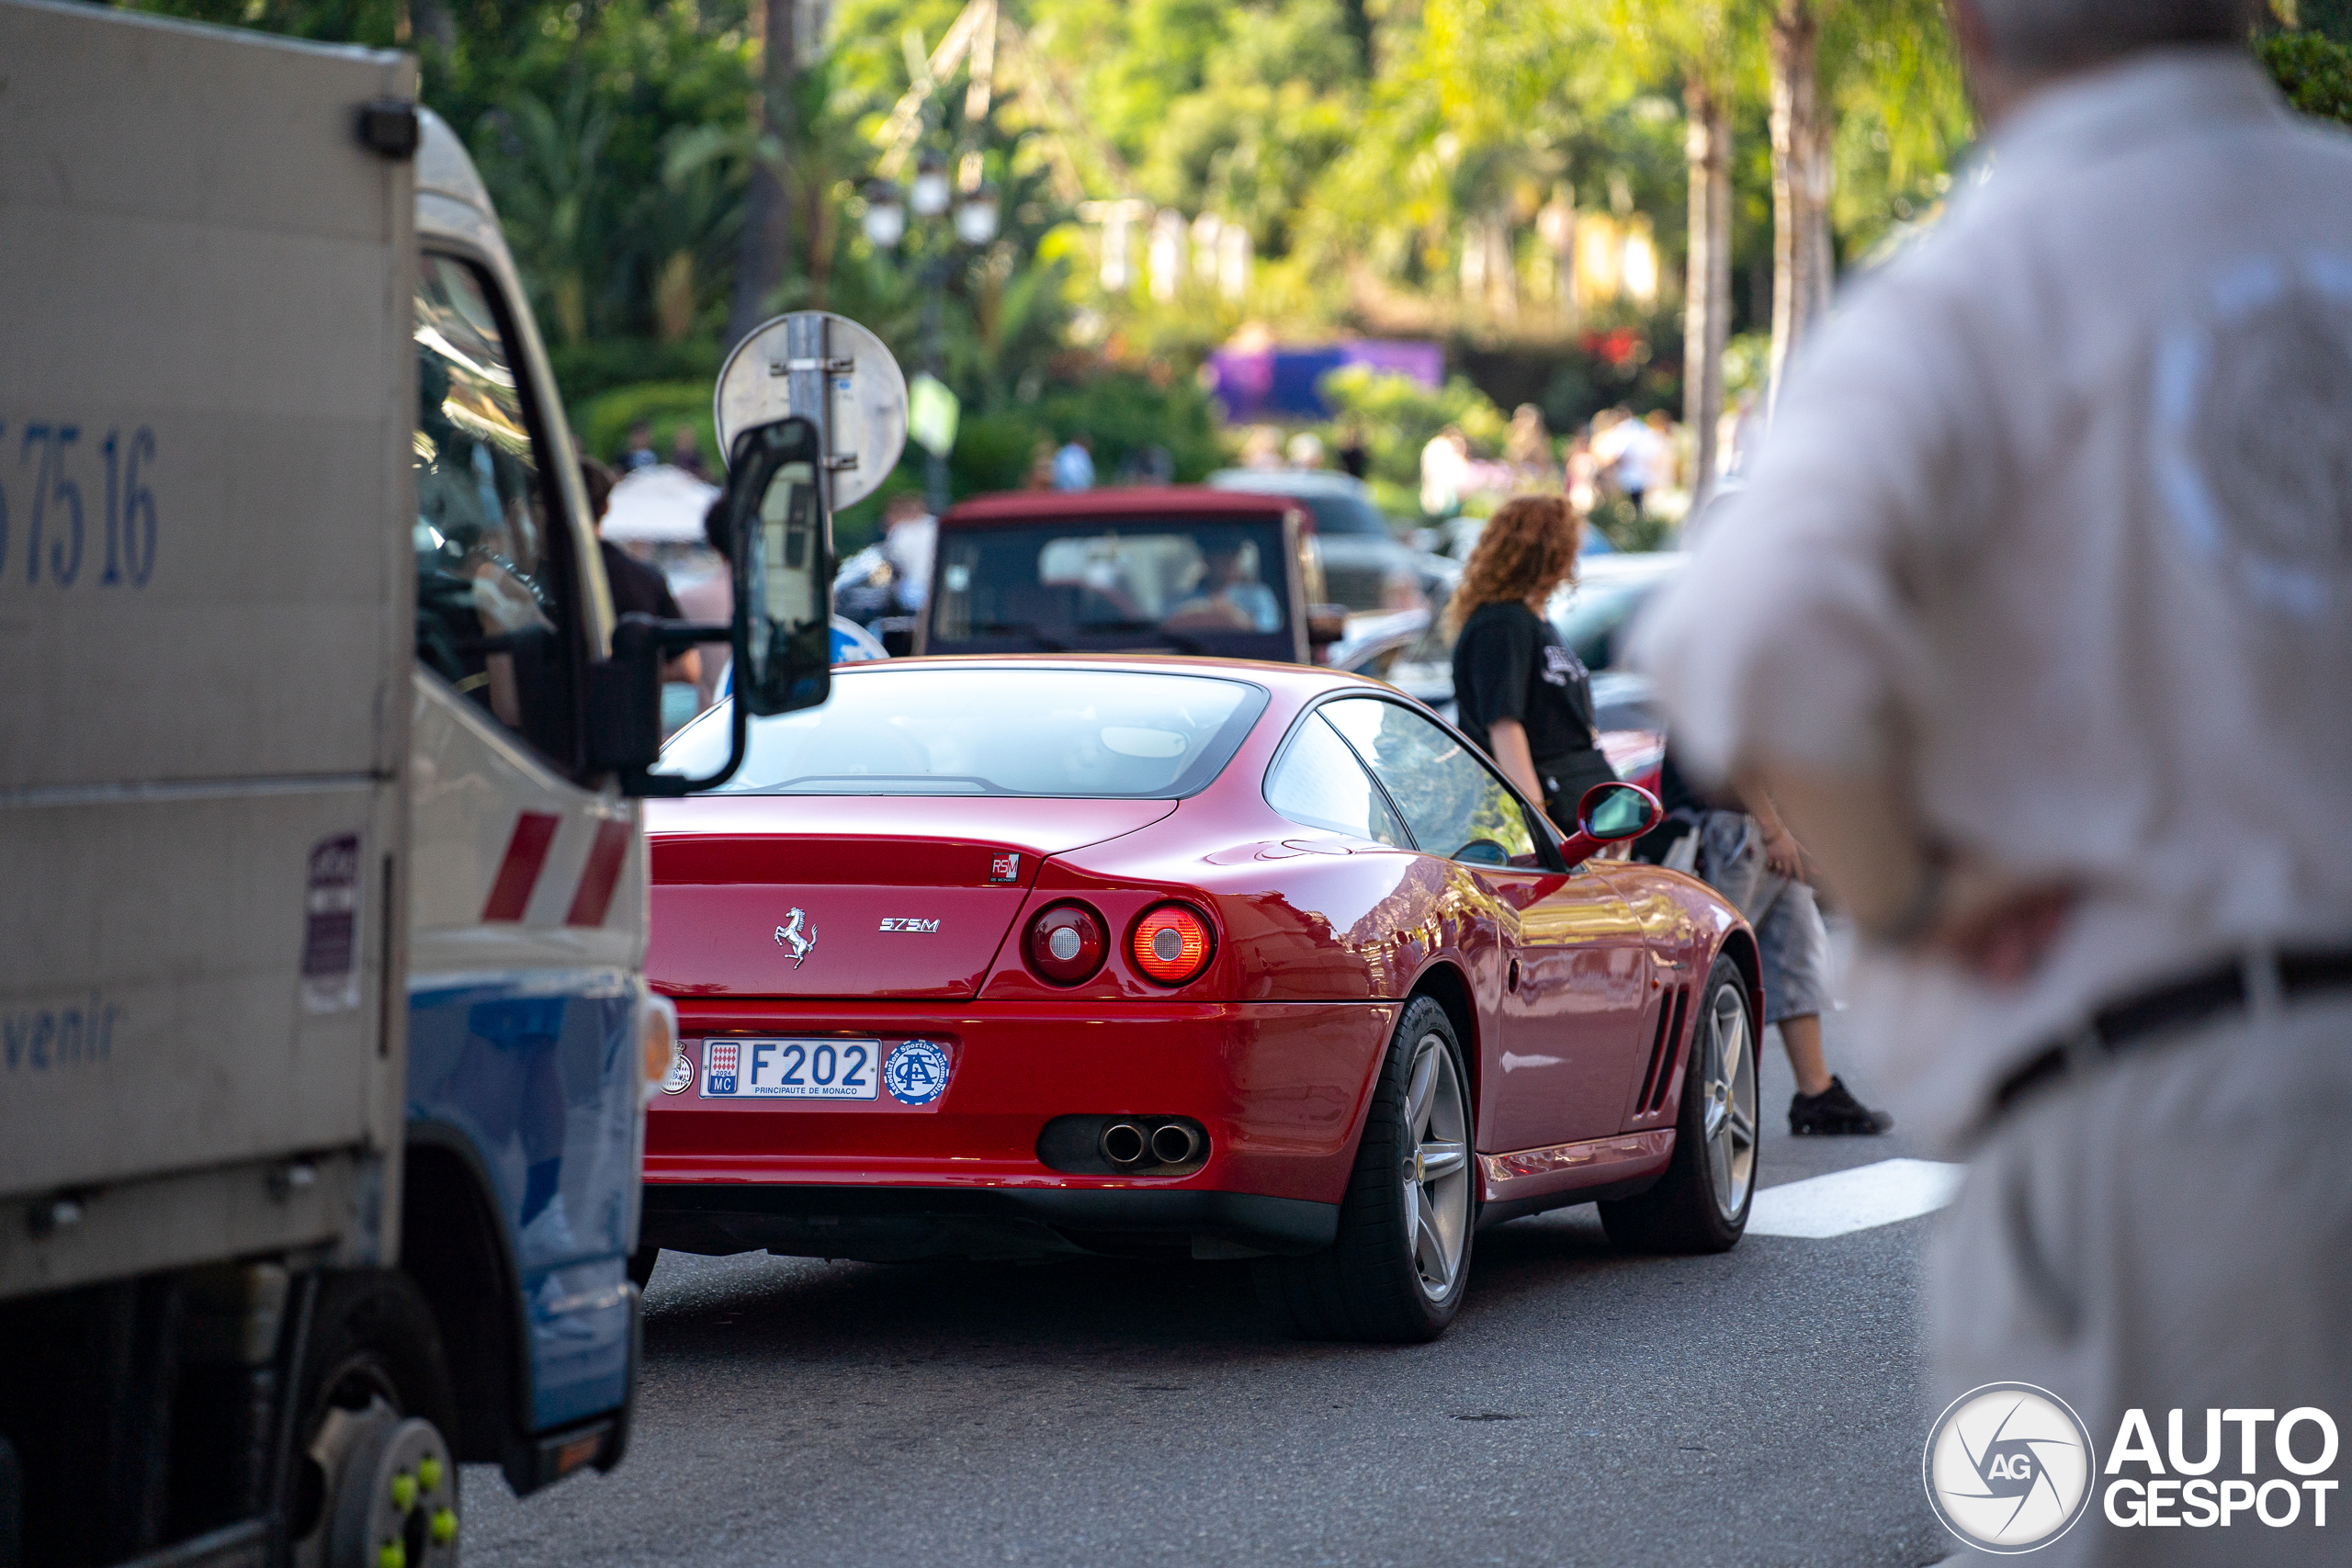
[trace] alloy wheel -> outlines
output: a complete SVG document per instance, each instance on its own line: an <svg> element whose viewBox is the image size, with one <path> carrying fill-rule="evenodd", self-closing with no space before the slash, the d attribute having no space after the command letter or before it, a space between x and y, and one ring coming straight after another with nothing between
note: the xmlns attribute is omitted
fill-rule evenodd
<svg viewBox="0 0 2352 1568"><path fill-rule="evenodd" d="M1463 1260L1469 1230L1471 1194L1466 1106L1453 1055L1443 1039L1432 1032L1418 1042L1408 1082L1405 1111L1406 1150L1401 1171L1408 1249L1422 1290L1431 1300L1443 1300L1453 1289Z"/></svg>
<svg viewBox="0 0 2352 1568"><path fill-rule="evenodd" d="M1758 1138L1757 1087L1747 1008L1736 985L1720 986L1707 1012L1702 1096L1709 1185L1721 1216L1736 1221L1745 1209L1754 1178Z"/></svg>

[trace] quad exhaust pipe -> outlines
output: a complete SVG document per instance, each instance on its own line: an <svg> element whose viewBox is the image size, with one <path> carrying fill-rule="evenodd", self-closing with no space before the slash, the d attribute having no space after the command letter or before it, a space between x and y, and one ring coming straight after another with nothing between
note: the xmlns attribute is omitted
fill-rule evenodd
<svg viewBox="0 0 2352 1568"><path fill-rule="evenodd" d="M1187 1122L1113 1120L1102 1126L1096 1144L1102 1159L1122 1171L1157 1166L1181 1166L1190 1164L1205 1153L1206 1138L1196 1127Z"/></svg>

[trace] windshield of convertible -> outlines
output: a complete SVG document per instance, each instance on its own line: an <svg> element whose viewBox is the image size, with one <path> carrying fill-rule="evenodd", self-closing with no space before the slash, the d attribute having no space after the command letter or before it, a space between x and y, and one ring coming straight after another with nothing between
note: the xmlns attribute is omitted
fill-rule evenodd
<svg viewBox="0 0 2352 1568"><path fill-rule="evenodd" d="M824 706L800 713L751 719L747 761L720 792L826 795L960 795L1077 797L1171 797L1193 794L1216 777L1268 702L1263 689L1242 682L1174 673L996 668L835 669L831 697ZM660 771L707 775L725 764L731 740L729 706L722 702L679 733L663 750Z"/></svg>
<svg viewBox="0 0 2352 1568"><path fill-rule="evenodd" d="M1238 657L1289 658L1290 608L1281 525L1273 519L1070 518L1051 523L944 527L938 544L938 576L925 651L946 652L1155 650Z"/></svg>

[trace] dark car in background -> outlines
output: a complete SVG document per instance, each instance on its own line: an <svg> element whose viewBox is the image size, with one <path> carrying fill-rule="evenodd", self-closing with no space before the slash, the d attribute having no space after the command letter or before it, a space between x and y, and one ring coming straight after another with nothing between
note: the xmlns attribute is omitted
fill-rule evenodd
<svg viewBox="0 0 2352 1568"><path fill-rule="evenodd" d="M1688 558L1679 551L1595 555L1580 562L1578 582L1555 595L1546 615L1591 673L1599 742L1622 778L1655 788L1664 748L1664 720L1655 707L1647 677L1623 666L1626 640L1640 607L1679 573ZM1333 649L1329 661L1334 668L1387 682L1449 717L1453 717L1453 635L1437 618L1400 614L1351 628L1352 636Z"/></svg>
<svg viewBox="0 0 2352 1568"><path fill-rule="evenodd" d="M1183 486L1059 492L1010 492L975 498L952 508L940 521L931 588L915 651L933 654L1159 652L1305 663L1340 637L1342 611L1329 605L1308 513L1286 497Z"/></svg>
<svg viewBox="0 0 2352 1568"><path fill-rule="evenodd" d="M1237 468L1213 472L1206 483L1218 490L1289 497L1307 509L1329 600L1354 614L1440 607L1459 577L1459 563L1416 549L1398 538L1360 479L1332 471Z"/></svg>

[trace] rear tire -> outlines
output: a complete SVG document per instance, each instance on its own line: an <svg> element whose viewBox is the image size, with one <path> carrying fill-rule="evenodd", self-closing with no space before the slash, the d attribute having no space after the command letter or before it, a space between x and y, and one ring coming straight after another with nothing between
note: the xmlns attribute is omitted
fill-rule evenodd
<svg viewBox="0 0 2352 1568"><path fill-rule="evenodd" d="M300 1421L288 1490L288 1535L292 1562L305 1568L374 1568L386 1543L398 1539L408 1568L457 1568L459 1476L447 1437L458 1429L458 1403L435 1318L416 1283L399 1270L365 1269L330 1274L317 1290L298 1388Z"/></svg>
<svg viewBox="0 0 2352 1568"><path fill-rule="evenodd" d="M1726 1251L1741 1240L1752 1204L1758 1170L1758 1122L1757 1098L1758 1041L1744 977L1734 961L1720 955L1711 969L1692 1029L1671 1163L1657 1185L1634 1198L1597 1204L1611 1242L1625 1251L1652 1253L1699 1254Z"/></svg>
<svg viewBox="0 0 2352 1568"><path fill-rule="evenodd" d="M1440 1336L1456 1314L1466 1287L1476 1213L1467 1074L1450 1019L1434 1000L1419 997L1407 1006L1383 1060L1331 1248L1306 1257L1260 1258L1252 1269L1261 1300L1283 1328L1304 1338L1423 1343Z"/></svg>

